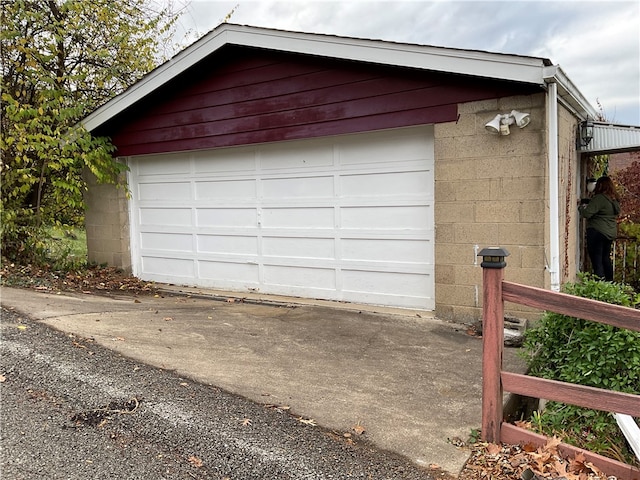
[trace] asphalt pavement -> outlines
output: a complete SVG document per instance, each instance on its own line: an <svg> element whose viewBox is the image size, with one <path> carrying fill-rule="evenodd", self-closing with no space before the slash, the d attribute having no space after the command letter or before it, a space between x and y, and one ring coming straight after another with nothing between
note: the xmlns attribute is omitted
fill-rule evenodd
<svg viewBox="0 0 640 480"><path fill-rule="evenodd" d="M481 423L481 339L466 334L466 327L413 312L338 305L304 305L293 299L257 298L240 299L216 292L196 291L184 292L168 291L160 296L128 296L108 297L79 294L54 294L2 287L2 306L35 319L37 323L3 326L3 398L19 371L4 362L7 352L23 361L35 359L44 364L54 361L42 353L42 341L33 339L22 346L8 341L8 332L20 338L47 325L63 333L67 350L80 357L52 370L70 373L76 387L57 395L54 378L49 386L30 388L45 393L45 405L58 398L67 416L82 409L67 404L82 403L86 411L105 409L111 401L161 395L147 390L148 383L174 391L183 397L153 402L142 400L134 413L117 414L118 424L145 418L150 425L164 422L174 427L150 426L156 433L146 435L148 446L132 443L149 454L187 458L186 475L202 475L205 464L212 475L191 478L329 478L417 478L424 478L435 464L454 474L461 469L470 452L456 445ZM311 453L283 454L296 444L308 446L309 451L318 450L321 462L340 466L326 473L300 461ZM101 346L123 356L113 358L129 366L98 371L92 351ZM244 434L264 425L266 444L236 439L226 433L215 436L225 422ZM246 402L232 413L215 402L194 411L193 404L210 398L235 398ZM271 468L245 477L232 474L243 457L252 465L264 464ZM513 349L506 349L504 359L507 370L524 371L524 365ZM213 459L213 455L187 446L194 441L201 446L212 444L212 450L228 453L230 463ZM372 456L348 467L348 460L330 460L343 454L356 460L355 451ZM164 476L137 476L133 474L122 476L92 476L83 478L182 478L179 474ZM170 428L192 430L200 440L185 440ZM294 426L295 433L281 433L276 418ZM102 441L117 449L117 440L101 435ZM82 430L84 435L101 434L97 426ZM11 395L20 395L25 384L20 382ZM3 438L3 455L12 448ZM151 380L155 374L168 376L167 380ZM338 449L326 455L328 444ZM101 462L99 458L90 461L89 468ZM80 431L75 428L64 429L65 434ZM122 427L127 434L140 430ZM153 439L166 438L162 446ZM124 403L115 411L130 408ZM186 393L197 390L198 394L190 397ZM277 443L286 437L286 446ZM257 412L269 416L264 421ZM94 396L80 401L82 395Z"/></svg>

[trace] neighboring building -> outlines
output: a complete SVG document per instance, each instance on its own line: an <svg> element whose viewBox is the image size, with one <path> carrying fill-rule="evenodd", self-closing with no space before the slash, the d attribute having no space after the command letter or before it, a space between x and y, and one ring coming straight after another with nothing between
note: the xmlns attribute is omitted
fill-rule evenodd
<svg viewBox="0 0 640 480"><path fill-rule="evenodd" d="M92 134L111 136L119 157L128 164L131 198L112 186L92 184L87 197L87 234L90 260L122 267L147 280L243 292L248 291L429 310L444 318L468 321L481 317L481 275L477 252L485 246L501 246L509 250L507 280L553 289L574 278L580 259L577 202L584 187L584 164L575 144L581 123L597 114L559 67L547 59L291 32L223 24L87 117L83 123ZM510 124L510 135L493 135L484 126L504 114L503 123L523 118L523 128ZM534 312L508 307L510 314L530 317Z"/></svg>
<svg viewBox="0 0 640 480"><path fill-rule="evenodd" d="M611 153L608 164L608 172L611 174L618 171L623 170L629 167L632 163L636 162L640 162L640 151L629 152L612 154Z"/></svg>

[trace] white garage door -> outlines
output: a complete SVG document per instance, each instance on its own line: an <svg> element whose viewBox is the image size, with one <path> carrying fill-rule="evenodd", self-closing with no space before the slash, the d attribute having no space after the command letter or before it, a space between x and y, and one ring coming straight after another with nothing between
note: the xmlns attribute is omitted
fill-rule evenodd
<svg viewBox="0 0 640 480"><path fill-rule="evenodd" d="M245 291L432 310L434 306L433 128L423 127L251 146L130 158L131 218L131 240L134 274L145 280L237 291Z"/></svg>

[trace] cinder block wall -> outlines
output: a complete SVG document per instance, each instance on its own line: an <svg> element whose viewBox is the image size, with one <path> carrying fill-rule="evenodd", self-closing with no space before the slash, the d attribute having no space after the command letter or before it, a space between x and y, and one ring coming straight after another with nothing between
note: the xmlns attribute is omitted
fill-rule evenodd
<svg viewBox="0 0 640 480"><path fill-rule="evenodd" d="M505 273L506 280L539 287L548 286L548 275L545 270L545 253L548 236L548 188L546 180L547 163L545 95L541 94L495 99L459 105L459 118L457 122L435 125L435 213L436 233L435 240L436 314L440 317L462 322L479 320L482 313L482 270L477 255L478 249L489 246L502 246L510 252ZM490 135L484 125L499 113L508 113L513 109L531 114L531 122L524 130L512 125L510 136ZM538 317L538 313L524 307L508 304L506 313L525 318Z"/></svg>
<svg viewBox="0 0 640 480"><path fill-rule="evenodd" d="M131 272L131 260L129 234L129 222L128 203L125 186L126 180L124 173L120 179L121 187L108 184L98 184L94 175L85 170L84 176L89 186L85 199L87 207L85 215L85 223L87 235L88 261L98 264L105 264Z"/></svg>

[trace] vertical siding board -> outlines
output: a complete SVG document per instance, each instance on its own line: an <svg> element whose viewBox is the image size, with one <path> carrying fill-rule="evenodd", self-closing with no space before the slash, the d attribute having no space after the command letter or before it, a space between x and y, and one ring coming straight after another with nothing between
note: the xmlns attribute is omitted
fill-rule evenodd
<svg viewBox="0 0 640 480"><path fill-rule="evenodd" d="M184 73L164 88L114 120L97 134L111 136L119 156L228 146L365 131L377 128L390 128L456 120L458 103L521 93L532 93L532 87L476 79L472 81L459 76L288 54L236 48L214 55L195 69Z"/></svg>

